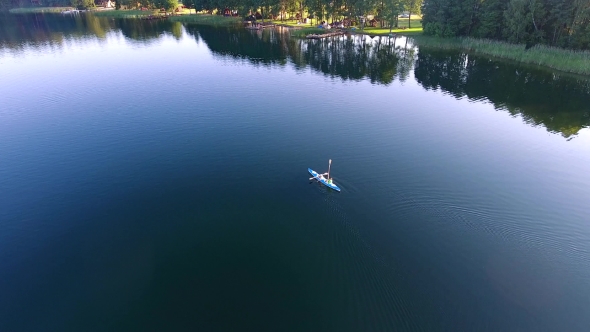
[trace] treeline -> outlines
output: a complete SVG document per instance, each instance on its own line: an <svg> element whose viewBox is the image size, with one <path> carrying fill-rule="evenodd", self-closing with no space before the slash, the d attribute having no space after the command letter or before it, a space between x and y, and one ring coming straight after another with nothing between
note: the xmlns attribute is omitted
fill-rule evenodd
<svg viewBox="0 0 590 332"><path fill-rule="evenodd" d="M525 44L530 47L535 44L543 44L567 48L580 49L590 49L590 0L425 0L422 7L424 33L437 36L451 37L456 36L467 36L479 38L487 38Z"/></svg>
<svg viewBox="0 0 590 332"><path fill-rule="evenodd" d="M85 9L103 6L108 0L40 0L37 2L33 2L29 0L0 0L0 10L8 10L14 8L54 7L75 7L81 9ZM179 0L174 0L111 0L118 9L127 8L127 9L144 7L149 9L164 8L168 9L179 5ZM193 6L192 0L184 0L189 2L189 6Z"/></svg>
<svg viewBox="0 0 590 332"><path fill-rule="evenodd" d="M256 12L264 18L292 18L296 17L312 19L322 21L338 21L347 19L358 25L363 25L366 17L372 15L381 27L397 27L401 13L419 14L423 0L183 0L182 4L187 7L194 8L198 11L205 11L212 13L224 14L226 10L237 11L238 15L244 17ZM162 0L116 0L115 3L131 8L141 7L154 8L170 7L170 1ZM39 0L39 6L85 6L90 7L94 5L95 0ZM0 7L9 8L32 6L30 0L0 0ZM97 5L101 0L96 0Z"/></svg>
<svg viewBox="0 0 590 332"><path fill-rule="evenodd" d="M423 0L185 0L183 5L191 4L198 10L213 12L220 12L226 9L237 10L240 15L244 16L250 13L259 13L264 18L291 18L295 17L312 19L329 22L347 19L362 26L367 16L371 16L378 21L381 27L398 26L400 14L406 12L410 14L419 14Z"/></svg>
<svg viewBox="0 0 590 332"><path fill-rule="evenodd" d="M42 7L70 7L89 8L95 6L95 0L40 0L35 2L30 0L0 0L0 10L5 11L15 8Z"/></svg>

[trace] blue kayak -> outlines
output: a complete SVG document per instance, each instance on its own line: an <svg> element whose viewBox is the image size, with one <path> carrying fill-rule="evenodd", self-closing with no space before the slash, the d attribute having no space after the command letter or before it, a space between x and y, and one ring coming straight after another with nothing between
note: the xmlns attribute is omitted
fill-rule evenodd
<svg viewBox="0 0 590 332"><path fill-rule="evenodd" d="M326 186L330 188L339 192L341 191L339 187L334 184L331 179L326 179L323 175L316 172L310 168L308 168L309 173L317 180Z"/></svg>

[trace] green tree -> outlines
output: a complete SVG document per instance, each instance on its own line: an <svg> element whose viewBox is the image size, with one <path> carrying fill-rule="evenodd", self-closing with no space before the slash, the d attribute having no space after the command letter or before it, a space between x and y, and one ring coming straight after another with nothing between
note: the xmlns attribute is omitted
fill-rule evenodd
<svg viewBox="0 0 590 332"><path fill-rule="evenodd" d="M403 4L401 0L385 0L383 4L384 6L383 13L383 18L388 22L390 29L390 34L394 26L397 27L398 25L398 18L403 9Z"/></svg>
<svg viewBox="0 0 590 332"><path fill-rule="evenodd" d="M91 8L95 6L94 1L95 0L70 0L70 5L77 8Z"/></svg>
<svg viewBox="0 0 590 332"><path fill-rule="evenodd" d="M481 38L498 39L502 39L502 32L506 24L504 17L504 13L508 4L508 0L486 0L481 4L480 13L476 19L475 25L473 31L473 36Z"/></svg>
<svg viewBox="0 0 590 332"><path fill-rule="evenodd" d="M171 12L175 12L173 11L178 7L179 3L178 0L166 0L166 9Z"/></svg>
<svg viewBox="0 0 590 332"><path fill-rule="evenodd" d="M456 36L458 28L457 28L452 20L452 14L457 11L457 0L428 0L423 3L422 12L423 17L422 21L424 33L430 35L446 37L452 36Z"/></svg>
<svg viewBox="0 0 590 332"><path fill-rule="evenodd" d="M412 13L417 14L419 14L422 4L423 0L403 0L404 2L404 7L407 12L408 10L408 28L411 28L411 17Z"/></svg>
<svg viewBox="0 0 590 332"><path fill-rule="evenodd" d="M504 15L506 24L505 37L508 41L517 43L526 41L529 37L529 33L528 24L525 19L528 15L527 0L510 0L510 1Z"/></svg>
<svg viewBox="0 0 590 332"><path fill-rule="evenodd" d="M168 12L173 12L178 6L178 0L156 0L155 5L159 8L163 8Z"/></svg>

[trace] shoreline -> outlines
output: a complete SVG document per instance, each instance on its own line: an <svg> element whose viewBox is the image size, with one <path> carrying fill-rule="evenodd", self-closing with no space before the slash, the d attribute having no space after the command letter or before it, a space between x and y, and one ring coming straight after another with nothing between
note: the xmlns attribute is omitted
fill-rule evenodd
<svg viewBox="0 0 590 332"><path fill-rule="evenodd" d="M421 27L419 31L412 31L408 29L402 29L392 30L391 34L387 33L369 33L358 30L344 30L347 34L354 35L381 36L403 36L412 38L418 47L442 50L454 50L501 60L514 62L569 74L579 75L585 78L590 77L590 51L571 50L543 45L536 45L526 50L526 44L513 44L505 42L486 39L464 38L442 38L423 35ZM292 35L299 38L304 38L308 35L320 34L323 30L313 27L293 27L286 25L281 26L297 30ZM327 34L331 30L324 30Z"/></svg>
<svg viewBox="0 0 590 332"><path fill-rule="evenodd" d="M347 29L321 29L309 23L297 24L293 21L265 20L265 23L273 24L278 27L289 29L292 36L298 38L305 38L311 35L315 38L321 38L337 33L352 35L383 36L402 36L411 37L419 47L433 49L462 51L468 53L540 67L566 73L590 77L590 51L580 51L564 49L542 45L536 45L528 49L522 44L512 44L500 41L470 38L444 38L424 35L421 27L417 28L409 28L403 27L392 30L381 28L366 27L362 32L359 28ZM165 15L154 10L141 11L137 10L102 10L94 7L86 12L99 17L141 19L151 15L155 18L166 17L169 21L216 26L230 26L243 27L243 19L239 17L227 17L219 15L183 13L179 14ZM41 7L39 8L16 8L8 11L12 14L39 13L54 13L71 7Z"/></svg>
<svg viewBox="0 0 590 332"><path fill-rule="evenodd" d="M571 74L581 75L585 77L590 77L590 51L581 51L571 50L542 45L536 45L526 50L526 44L512 44L505 42L486 39L464 38L441 38L422 35L417 35L413 38L418 46L426 49L451 50L458 50L477 55L482 55L497 59L512 61L523 64L536 66Z"/></svg>

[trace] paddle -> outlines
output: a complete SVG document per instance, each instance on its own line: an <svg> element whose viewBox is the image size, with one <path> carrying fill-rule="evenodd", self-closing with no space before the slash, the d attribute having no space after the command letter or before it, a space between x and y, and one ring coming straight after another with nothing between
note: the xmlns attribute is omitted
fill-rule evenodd
<svg viewBox="0 0 590 332"><path fill-rule="evenodd" d="M331 164L332 160L330 158L329 160L329 168L327 173L319 174L318 175L318 176L321 175L327 175L327 179L326 180L330 179L329 175L330 171ZM309 181L313 180L311 179L315 179L319 180L318 177L317 177L313 177L309 178Z"/></svg>

